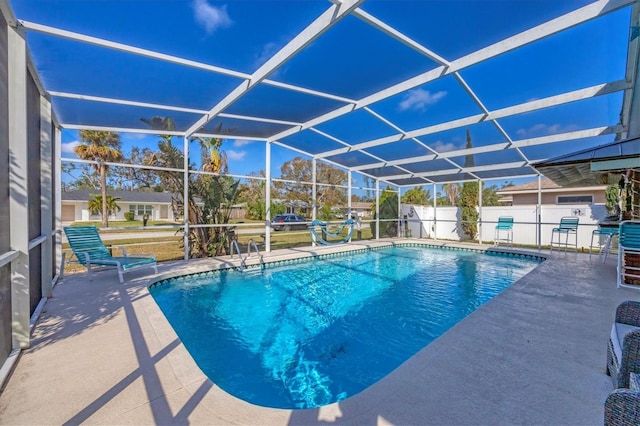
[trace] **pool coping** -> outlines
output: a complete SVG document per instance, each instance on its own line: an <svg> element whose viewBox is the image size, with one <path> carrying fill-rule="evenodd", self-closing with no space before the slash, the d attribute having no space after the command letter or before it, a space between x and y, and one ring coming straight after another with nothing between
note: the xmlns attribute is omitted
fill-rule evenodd
<svg viewBox="0 0 640 426"><path fill-rule="evenodd" d="M295 249L296 252L269 256L268 261L263 261L262 256L258 257L254 255L250 258L245 258L244 265L241 264L241 260L236 254L235 259L229 257L227 261L206 265L194 265L184 270L162 273L148 284L150 288L172 279L192 275L197 275L224 270L236 270L245 267L249 269L256 268L262 265L281 264L289 262L299 262L312 259L320 259L336 255L342 255L353 252L364 252L392 247L420 246L452 250L462 250L528 257L544 261L548 258L547 254L536 251L503 246L478 246L478 244L467 243L433 242L436 240L420 240L404 239L399 241L398 240L366 243L360 241L357 245L351 244L344 244L333 246L321 246L310 248Z"/></svg>

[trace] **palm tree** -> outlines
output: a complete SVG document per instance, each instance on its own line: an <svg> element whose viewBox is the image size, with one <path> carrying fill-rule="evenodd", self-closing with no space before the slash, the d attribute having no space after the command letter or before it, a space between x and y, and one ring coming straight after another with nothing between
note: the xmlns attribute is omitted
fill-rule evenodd
<svg viewBox="0 0 640 426"><path fill-rule="evenodd" d="M123 160L123 155L121 151L120 136L116 132L85 130L80 130L79 134L82 143L75 147L74 152L81 159L95 161L98 163L91 166L99 173L100 179L102 206L102 227L108 227L108 213L107 198L106 175L108 167L104 162L114 162Z"/></svg>
<svg viewBox="0 0 640 426"><path fill-rule="evenodd" d="M92 199L88 203L88 207L89 211L93 214L99 213L102 209L103 204L102 200L102 196L98 194L91 194ZM119 197L114 197L108 194L106 202L107 206L107 212L109 216L117 212L121 211L121 207L117 203L117 201L122 199Z"/></svg>
<svg viewBox="0 0 640 426"><path fill-rule="evenodd" d="M202 155L203 164L202 165L203 171L218 174L224 174L228 173L228 164L226 152L221 149L223 140L220 138L209 138L195 137L191 140L198 140L200 143L203 150L205 150L208 155Z"/></svg>
<svg viewBox="0 0 640 426"><path fill-rule="evenodd" d="M455 206L457 198L458 198L460 188L459 184L455 183L446 183L448 184L443 184L442 187L446 194L451 206Z"/></svg>
<svg viewBox="0 0 640 426"><path fill-rule="evenodd" d="M166 188L170 191L175 193L176 205L178 209L188 202L188 222L192 224L225 224L229 223L230 208L237 196L237 189L240 181L235 181L230 177L224 176L228 171L226 154L221 149L223 140L219 138L207 138L193 137L191 141L198 141L201 148L201 162L203 171L211 173L214 175L193 175L185 182L180 174L170 172L158 171ZM228 245L228 234L219 227L212 228L202 227L190 227L189 232L190 254L195 257L204 257L210 254L217 256L226 252ZM173 168L183 168L186 160L188 169L194 168L188 158L184 158L184 153L172 145L172 135L161 135L162 140L158 144L158 150L149 160L148 165ZM170 131L175 130L175 125L171 117L154 117L150 119L142 118L140 119L154 129ZM184 184L189 185L188 198L183 200ZM223 131L220 123L214 130L217 135Z"/></svg>

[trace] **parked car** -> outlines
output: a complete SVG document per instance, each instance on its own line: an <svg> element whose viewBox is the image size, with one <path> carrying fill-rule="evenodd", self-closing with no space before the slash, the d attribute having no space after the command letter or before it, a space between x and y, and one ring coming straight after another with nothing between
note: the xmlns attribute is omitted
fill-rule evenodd
<svg viewBox="0 0 640 426"><path fill-rule="evenodd" d="M307 219L301 216L293 214L279 214L274 217L271 222L271 227L276 231L282 230L287 231L295 229L307 229L310 222L307 221Z"/></svg>

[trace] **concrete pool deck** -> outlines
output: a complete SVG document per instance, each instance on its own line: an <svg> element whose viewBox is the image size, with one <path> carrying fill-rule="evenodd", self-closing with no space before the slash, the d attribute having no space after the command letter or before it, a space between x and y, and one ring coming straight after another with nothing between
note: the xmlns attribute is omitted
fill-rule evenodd
<svg viewBox="0 0 640 426"><path fill-rule="evenodd" d="M616 305L623 300L640 300L638 290L616 288L615 255L602 264L598 255L541 251L548 259L521 280L490 301L373 386L344 401L317 409L291 411L254 406L227 394L203 375L149 294L146 286L157 279L149 268L126 274L127 283L119 284L115 270L98 272L91 283L85 274L68 275L54 288L54 297L48 300L34 329L31 349L24 350L0 397L0 425L115 424L216 424L278 425L317 424L395 424L400 425L453 424L549 424L602 425L605 399L614 387L605 372L606 345ZM341 247L282 249L264 255L266 261L391 243L383 240L376 242L359 242ZM230 264L229 258L221 261L210 259L160 264L161 274L179 274ZM482 246L420 240L429 244L478 248Z"/></svg>

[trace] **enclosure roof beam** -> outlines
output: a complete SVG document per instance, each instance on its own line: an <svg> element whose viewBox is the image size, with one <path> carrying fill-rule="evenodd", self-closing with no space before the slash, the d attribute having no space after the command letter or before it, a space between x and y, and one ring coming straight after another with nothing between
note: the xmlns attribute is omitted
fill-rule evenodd
<svg viewBox="0 0 640 426"><path fill-rule="evenodd" d="M433 160L437 158L450 158L476 154L493 152L505 150L511 146L519 148L568 141L617 133L622 130L622 126L618 125L614 126L606 126L557 134L535 138L531 138L514 141L510 144L507 142L450 151L434 154L421 156L376 163L372 163L350 168L354 171L364 170L374 168L400 165Z"/></svg>
<svg viewBox="0 0 640 426"><path fill-rule="evenodd" d="M251 79L251 75L233 70L158 52L129 45L82 34L28 21L21 20L17 23L27 30L89 44L101 47L124 52L193 68L241 79ZM271 86L334 100L355 105L356 101L352 99L294 85L264 78L263 83Z"/></svg>
<svg viewBox="0 0 640 426"><path fill-rule="evenodd" d="M339 22L366 0L343 0L342 2L334 4L295 37L261 66L247 79L241 83L205 115L195 122L186 132L189 135L199 130L256 85L265 79L279 67L288 61L300 51Z"/></svg>
<svg viewBox="0 0 640 426"><path fill-rule="evenodd" d="M318 125L327 121L345 114L355 109L359 109L411 89L435 80L449 74L456 72L557 33L603 15L610 13L635 2L637 0L599 0L542 24L464 56L441 66L382 90L359 100L356 105L346 105L310 120L300 127L293 127L273 136L269 140L282 139L292 134L309 127Z"/></svg>
<svg viewBox="0 0 640 426"><path fill-rule="evenodd" d="M484 121L507 117L582 100L627 89L632 85L624 80L601 84L558 95L532 101L492 111L488 114L482 113L451 121L421 128L401 134L364 142L347 147L324 152L321 156L331 156L355 150L359 150L386 144L390 142L427 135L480 123Z"/></svg>
<svg viewBox="0 0 640 426"><path fill-rule="evenodd" d="M505 163L481 166L468 167L461 170L459 169L452 169L408 174L385 176L379 177L379 179L386 180L404 179L422 177L429 177L447 175L452 175L464 173L468 173L470 174L478 172L502 170L519 168L528 166L527 162L521 161L517 162Z"/></svg>

